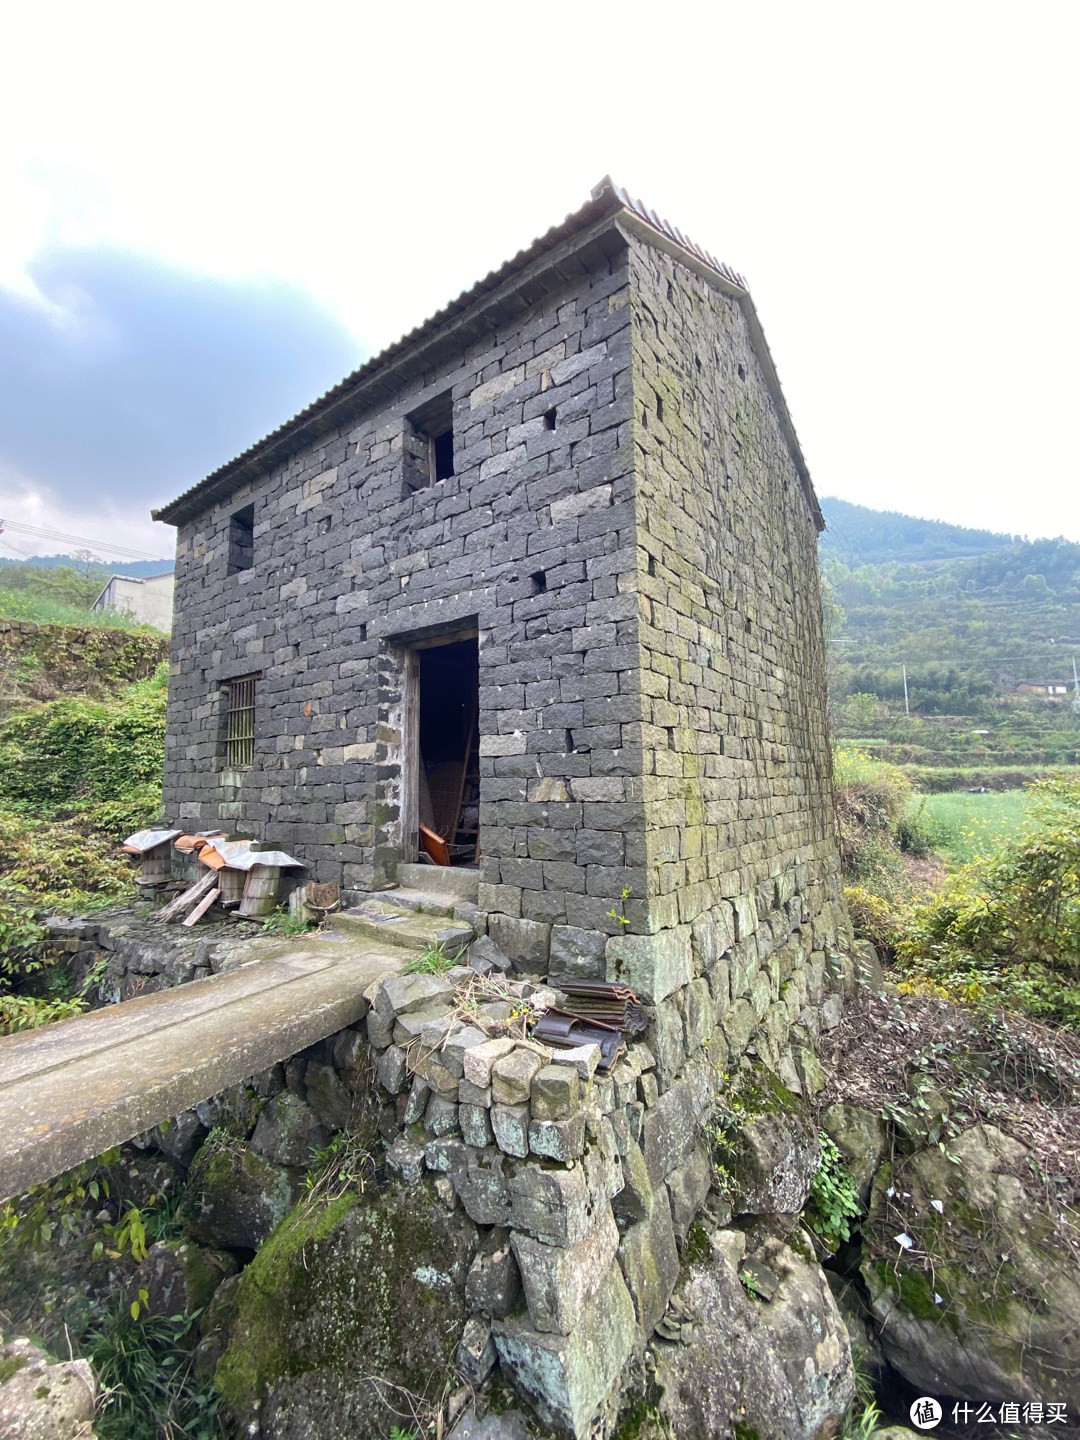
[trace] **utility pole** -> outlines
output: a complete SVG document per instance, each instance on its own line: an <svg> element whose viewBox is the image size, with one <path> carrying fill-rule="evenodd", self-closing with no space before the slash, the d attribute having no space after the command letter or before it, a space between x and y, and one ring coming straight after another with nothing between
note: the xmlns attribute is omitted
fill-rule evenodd
<svg viewBox="0 0 1080 1440"><path fill-rule="evenodd" d="M1075 651L1072 658L1074 673L1074 697L1073 706L1074 712L1080 715L1080 676L1078 676Z"/></svg>
<svg viewBox="0 0 1080 1440"><path fill-rule="evenodd" d="M903 672L903 676L905 703L905 713L909 716L910 712L908 688L906 670L906 664L902 666ZM1074 672L1075 670L1075 658L1074 660Z"/></svg>

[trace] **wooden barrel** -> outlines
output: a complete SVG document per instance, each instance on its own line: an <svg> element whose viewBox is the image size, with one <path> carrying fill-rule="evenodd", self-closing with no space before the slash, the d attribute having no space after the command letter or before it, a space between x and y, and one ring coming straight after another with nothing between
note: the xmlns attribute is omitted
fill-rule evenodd
<svg viewBox="0 0 1080 1440"><path fill-rule="evenodd" d="M280 874L280 867L255 864L248 870L239 912L241 915L255 917L269 914L275 911Z"/></svg>
<svg viewBox="0 0 1080 1440"><path fill-rule="evenodd" d="M231 908L241 903L247 878L247 872L227 867L218 872L218 881L220 889L220 902L223 906Z"/></svg>

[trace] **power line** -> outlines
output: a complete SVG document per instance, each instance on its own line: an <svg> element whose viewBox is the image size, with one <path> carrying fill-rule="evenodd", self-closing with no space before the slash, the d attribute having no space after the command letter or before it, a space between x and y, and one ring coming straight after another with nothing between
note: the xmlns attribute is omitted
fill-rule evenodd
<svg viewBox="0 0 1080 1440"><path fill-rule="evenodd" d="M112 554L139 560L159 560L165 557L147 552L117 545L111 542L90 539L10 521L0 520L0 535L10 530L37 537L62 541L84 547L96 547L107 551Z"/></svg>

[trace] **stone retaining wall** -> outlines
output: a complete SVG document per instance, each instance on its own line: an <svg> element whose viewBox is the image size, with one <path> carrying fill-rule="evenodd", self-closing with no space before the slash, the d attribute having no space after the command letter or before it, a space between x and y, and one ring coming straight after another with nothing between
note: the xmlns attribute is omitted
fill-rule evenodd
<svg viewBox="0 0 1080 1440"><path fill-rule="evenodd" d="M541 975L498 980L503 993L461 1010L462 985L475 992L476 973L460 966L445 976L395 975L373 985L365 1020L191 1112L143 1140L192 1165L185 1204L192 1237L204 1244L256 1251L300 1194L303 1170L334 1133L367 1117L378 1125L387 1173L410 1186L432 1177L490 1239L478 1250L466 1283L467 1322L457 1352L457 1367L474 1385L484 1382L494 1363L559 1433L584 1436L597 1415L616 1407L621 1388L666 1313L692 1227L731 1222L731 1196L713 1191L712 1106L738 1068L760 1063L810 1099L822 1081L814 1047L821 1030L839 1023L843 993L855 984L852 958L834 947L809 950L795 892L781 904L776 890L772 909L759 918L771 943L748 936L716 954L713 932L700 927L687 957L673 959L665 974L686 964L684 981L645 1007L648 1026L608 1074L596 1071L596 1049L554 1052L524 1037L519 1013L559 999ZM211 1161L198 1148L215 1126L242 1144Z"/></svg>

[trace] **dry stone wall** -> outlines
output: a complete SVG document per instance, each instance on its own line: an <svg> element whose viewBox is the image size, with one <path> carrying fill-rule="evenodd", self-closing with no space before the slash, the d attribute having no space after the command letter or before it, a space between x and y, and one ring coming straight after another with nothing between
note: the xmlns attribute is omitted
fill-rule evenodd
<svg viewBox="0 0 1080 1440"><path fill-rule="evenodd" d="M607 1433L655 1338L689 1344L705 1338L674 1293L692 1258L757 1248L765 1236L729 1227L740 1217L801 1211L817 1157L817 1134L793 1095L773 1079L764 1083L766 1113L743 1124L743 1151L730 1183L717 1184L714 1107L734 1075L753 1077L770 1047L762 1022L729 1002L715 1003L707 977L697 976L659 1006L646 1006L649 1026L608 1073L597 1069L597 1047L553 1052L528 1037L526 1016L564 998L538 976L481 980L463 965L444 975L391 975L372 985L366 1019L142 1139L190 1167L182 1212L193 1243L250 1251L262 1246L302 1192L302 1171L336 1131L372 1125L381 1136L378 1164L391 1184L419 1188L415 1204L462 1210L477 1232L453 1305L459 1329L453 1364L471 1385L482 1388L494 1369L557 1434ZM810 1035L838 1022L843 994L855 985L852 963L838 952L812 953L805 962L797 1022ZM827 1300L819 1317L832 1339L826 1370L807 1381L838 1414L850 1397L850 1358L835 1307ZM208 1360L234 1348L221 1379L246 1373L244 1323L205 1342ZM810 1098L821 1080L810 1042L798 1048L791 1086ZM782 1277L797 1260L771 1240L764 1274ZM250 1394L243 1413L259 1413L260 1395ZM492 957L491 942L478 942L477 956ZM266 1438L279 1433L263 1416Z"/></svg>

